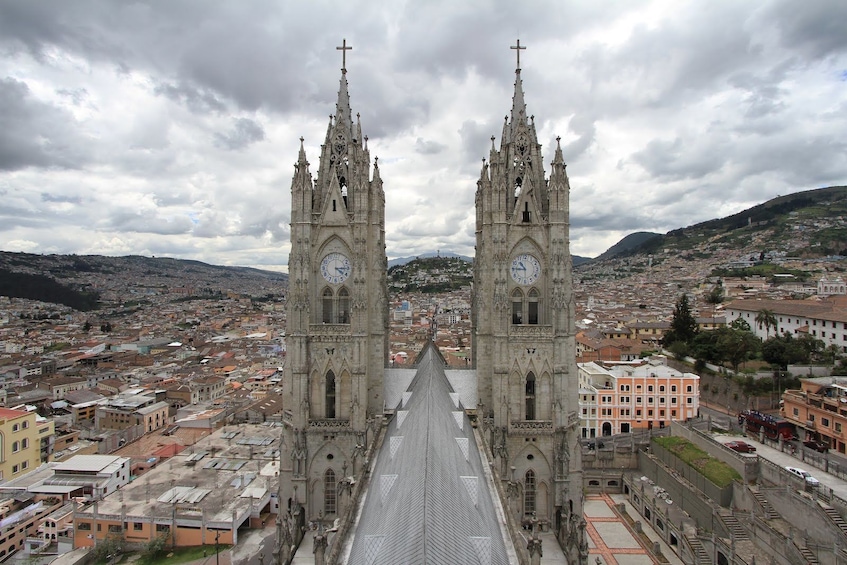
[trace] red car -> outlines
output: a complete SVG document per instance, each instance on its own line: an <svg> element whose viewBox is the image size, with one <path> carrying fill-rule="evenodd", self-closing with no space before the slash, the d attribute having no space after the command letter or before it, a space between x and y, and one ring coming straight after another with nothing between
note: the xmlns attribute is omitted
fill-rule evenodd
<svg viewBox="0 0 847 565"><path fill-rule="evenodd" d="M743 441L730 441L723 445L737 452L744 453L752 453L756 452L756 448L753 446Z"/></svg>

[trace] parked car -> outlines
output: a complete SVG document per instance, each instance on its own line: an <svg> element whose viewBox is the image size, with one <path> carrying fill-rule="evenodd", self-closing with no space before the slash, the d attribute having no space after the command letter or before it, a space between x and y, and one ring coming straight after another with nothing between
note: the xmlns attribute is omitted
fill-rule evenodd
<svg viewBox="0 0 847 565"><path fill-rule="evenodd" d="M809 472L798 468L787 466L785 469L796 476L805 480L806 483L811 486L817 486L820 484L818 480L812 476Z"/></svg>
<svg viewBox="0 0 847 565"><path fill-rule="evenodd" d="M737 452L744 453L756 453L756 447L743 441L737 440L739 441L731 441L724 444L727 447Z"/></svg>
<svg viewBox="0 0 847 565"><path fill-rule="evenodd" d="M828 449L827 445L813 440L807 440L802 443L808 448L813 449L824 454Z"/></svg>

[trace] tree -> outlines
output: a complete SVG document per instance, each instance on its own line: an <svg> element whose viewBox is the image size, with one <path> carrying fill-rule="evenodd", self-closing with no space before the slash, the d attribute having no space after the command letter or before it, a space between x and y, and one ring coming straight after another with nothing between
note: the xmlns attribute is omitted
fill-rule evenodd
<svg viewBox="0 0 847 565"><path fill-rule="evenodd" d="M740 364L754 357L762 343L751 331L740 330L731 327L718 329L717 347L722 360L728 361L732 366L736 374Z"/></svg>
<svg viewBox="0 0 847 565"><path fill-rule="evenodd" d="M687 295L684 292L677 301L674 311L669 330L664 337L663 342L666 346L678 341L686 343L691 343L697 334L698 328L696 319L692 312Z"/></svg>
<svg viewBox="0 0 847 565"><path fill-rule="evenodd" d="M731 328L741 331L752 332L752 329L748 322L740 316L734 320L730 325Z"/></svg>
<svg viewBox="0 0 847 565"><path fill-rule="evenodd" d="M766 337L769 337L769 332L772 327L776 333L778 330L777 320L774 312L768 309L763 309L756 313L755 322L761 330L764 326L766 333Z"/></svg>
<svg viewBox="0 0 847 565"><path fill-rule="evenodd" d="M781 336L775 336L765 341L762 347L762 358L767 362L785 372L789 364L804 363L808 363L810 359L810 354L808 346L786 333Z"/></svg>
<svg viewBox="0 0 847 565"><path fill-rule="evenodd" d="M719 280L716 285L714 285L709 293L706 298L707 302L711 304L719 304L723 302L725 294L724 289L721 282Z"/></svg>

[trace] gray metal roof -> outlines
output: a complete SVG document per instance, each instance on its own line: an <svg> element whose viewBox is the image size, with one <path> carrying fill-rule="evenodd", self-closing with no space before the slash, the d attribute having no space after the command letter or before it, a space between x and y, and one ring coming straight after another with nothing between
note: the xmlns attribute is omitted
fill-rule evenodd
<svg viewBox="0 0 847 565"><path fill-rule="evenodd" d="M421 357L416 376L402 398L377 457L354 534L346 549L346 563L361 565L404 564L448 565L463 564L506 564L514 560L514 548L507 546L505 529L501 529L502 509L495 504L496 494L492 495L492 486L475 441L473 430L463 408L445 376L443 360L433 348Z"/></svg>

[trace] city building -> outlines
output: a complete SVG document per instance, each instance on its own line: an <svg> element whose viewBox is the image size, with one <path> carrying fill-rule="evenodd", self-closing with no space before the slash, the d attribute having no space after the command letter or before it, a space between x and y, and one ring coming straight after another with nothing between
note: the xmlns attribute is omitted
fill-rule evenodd
<svg viewBox="0 0 847 565"><path fill-rule="evenodd" d="M801 390L786 390L782 396L781 415L796 426L798 436L800 440L807 441L844 453L847 445L847 377L820 377L801 379Z"/></svg>
<svg viewBox="0 0 847 565"><path fill-rule="evenodd" d="M179 547L219 543L238 544L239 529L261 527L263 518L278 511L276 493L280 448L280 428L260 425L243 425L220 429L188 449L174 455L166 464L153 467L139 479L122 487L118 495L110 488L102 499L95 500L78 510L74 516L75 534L75 547L91 546L111 535L118 535L128 542L142 544L164 535L168 537L167 543ZM64 473L74 468L96 470L101 464L74 465L74 458L60 467ZM121 474L129 475L129 459L113 457L121 462ZM106 467L114 469L117 462Z"/></svg>
<svg viewBox="0 0 847 565"><path fill-rule="evenodd" d="M580 392L580 425L582 438L588 438L633 432L642 429L663 428L671 421L683 421L697 416L699 411L699 376L692 373L682 373L666 365L666 359L661 356L655 356L647 360L625 363L593 362L579 363Z"/></svg>
<svg viewBox="0 0 847 565"><path fill-rule="evenodd" d="M7 481L38 467L43 461L47 461L52 451L52 443L54 436L54 423L38 416L35 411L18 408L0 408L0 480Z"/></svg>
<svg viewBox="0 0 847 565"><path fill-rule="evenodd" d="M786 333L794 335L804 333L822 341L825 347L835 346L840 352L847 352L847 295L835 295L816 300L736 300L726 305L725 316L730 322L740 318L747 322L758 337L764 340L775 335ZM762 310L772 313L777 323L776 327L757 322L756 318Z"/></svg>

